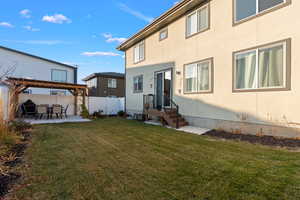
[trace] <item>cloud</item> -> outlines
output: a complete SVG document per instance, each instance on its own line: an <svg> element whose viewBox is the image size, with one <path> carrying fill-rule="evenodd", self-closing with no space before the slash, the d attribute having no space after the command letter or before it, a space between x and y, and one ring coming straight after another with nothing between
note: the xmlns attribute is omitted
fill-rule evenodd
<svg viewBox="0 0 300 200"><path fill-rule="evenodd" d="M153 21L154 19L155 18L151 17L145 15L138 11L132 9L125 4L123 3L119 3L118 5L121 10L134 16L149 23Z"/></svg>
<svg viewBox="0 0 300 200"><path fill-rule="evenodd" d="M40 29L31 27L32 26L23 26L23 28L29 31L36 32L40 31Z"/></svg>
<svg viewBox="0 0 300 200"><path fill-rule="evenodd" d="M20 11L20 15L25 18L31 18L31 14L30 16L31 11L29 9L25 9Z"/></svg>
<svg viewBox="0 0 300 200"><path fill-rule="evenodd" d="M107 33L103 34L103 37L106 38L106 42L110 43L115 42L121 43L125 41L126 39L127 41L127 38L117 37L113 37L112 34L108 34Z"/></svg>
<svg viewBox="0 0 300 200"><path fill-rule="evenodd" d="M59 40L2 40L5 42L19 43L24 44L41 45L52 45L65 44L69 44L71 43Z"/></svg>
<svg viewBox="0 0 300 200"><path fill-rule="evenodd" d="M60 24L67 23L71 23L72 21L68 18L65 16L61 14L54 14L56 15L48 16L50 15L43 16L42 21L48 22L51 23Z"/></svg>
<svg viewBox="0 0 300 200"><path fill-rule="evenodd" d="M110 57L122 56L121 54L110 52L102 52L96 51L98 52L85 52L81 53L81 55L90 57L99 56L112 56Z"/></svg>
<svg viewBox="0 0 300 200"><path fill-rule="evenodd" d="M14 26L8 22L0 22L0 26L9 28L13 28Z"/></svg>

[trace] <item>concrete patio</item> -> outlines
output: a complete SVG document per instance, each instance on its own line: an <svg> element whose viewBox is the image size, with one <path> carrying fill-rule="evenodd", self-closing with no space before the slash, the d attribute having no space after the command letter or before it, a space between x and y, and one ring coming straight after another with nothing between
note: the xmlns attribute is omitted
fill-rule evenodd
<svg viewBox="0 0 300 200"><path fill-rule="evenodd" d="M177 131L182 131L184 132L198 135L202 135L211 130L209 129L203 128L192 126L185 126L178 129L173 128L169 126L164 126L171 129L179 130ZM159 122L154 120L151 120L143 122L150 125L161 126L163 125Z"/></svg>
<svg viewBox="0 0 300 200"><path fill-rule="evenodd" d="M25 119L23 120L29 123L34 125L39 124L53 124L70 123L76 123L89 122L92 120L81 118L83 117L77 116L70 116L67 118L59 119L55 118L51 119L37 119L37 120L32 118L30 119Z"/></svg>

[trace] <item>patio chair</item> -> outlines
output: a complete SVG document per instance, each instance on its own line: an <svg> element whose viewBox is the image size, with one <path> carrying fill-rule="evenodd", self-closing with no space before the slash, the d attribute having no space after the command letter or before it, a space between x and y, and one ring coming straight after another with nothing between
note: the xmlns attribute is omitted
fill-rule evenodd
<svg viewBox="0 0 300 200"><path fill-rule="evenodd" d="M52 110L52 114L54 114L58 117L56 118L61 118L62 120L62 112L63 114L62 106L57 104L54 104Z"/></svg>
<svg viewBox="0 0 300 200"><path fill-rule="evenodd" d="M63 108L62 111L62 115L66 116L65 117L65 118L69 117L67 115L68 107L69 109L69 104L65 107L67 108Z"/></svg>
<svg viewBox="0 0 300 200"><path fill-rule="evenodd" d="M44 115L48 115L47 116L48 119L49 117L48 113L49 115L48 108L50 106L46 105L38 105L37 108L37 113L36 117L37 115L36 119L42 119Z"/></svg>

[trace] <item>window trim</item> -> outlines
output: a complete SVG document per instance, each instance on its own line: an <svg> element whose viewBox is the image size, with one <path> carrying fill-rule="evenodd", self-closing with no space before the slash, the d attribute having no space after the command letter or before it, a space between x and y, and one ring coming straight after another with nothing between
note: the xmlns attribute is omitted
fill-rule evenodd
<svg viewBox="0 0 300 200"><path fill-rule="evenodd" d="M283 0L286 1L282 3L270 8L260 12L258 10L258 5L256 9L256 14L240 20L238 21L236 21L236 0L232 0L232 26L236 26L243 23L251 20L261 16L265 15L269 13L280 9L284 7L289 6L292 2L292 0Z"/></svg>
<svg viewBox="0 0 300 200"><path fill-rule="evenodd" d="M134 94L143 93L144 87L144 79L143 75L137 75L139 76L134 76L133 79L133 92ZM134 82L136 78L142 78L142 89L140 90L135 90L135 86L134 88L135 83L136 82Z"/></svg>
<svg viewBox="0 0 300 200"><path fill-rule="evenodd" d="M205 2L205 3L202 4L197 8L190 12L186 15L185 24L185 38L188 39L194 36L207 31L210 30L211 24L211 16L210 3ZM192 15L196 12L197 12L205 7L207 7L208 11L208 24L207 28L204 29L193 34L189 35L188 34L188 17ZM198 14L197 17L198 19Z"/></svg>
<svg viewBox="0 0 300 200"><path fill-rule="evenodd" d="M117 79L115 78L108 78L107 81L107 87L110 89L117 89ZM110 87L109 82L109 81L113 80L114 80L116 84L115 83L115 87Z"/></svg>
<svg viewBox="0 0 300 200"><path fill-rule="evenodd" d="M159 32L159 41L162 41L168 38L168 28L165 28L160 31ZM162 35L160 34L164 32L166 32L166 37L162 39L161 38L160 36Z"/></svg>
<svg viewBox="0 0 300 200"><path fill-rule="evenodd" d="M146 56L146 44L145 40L143 40L141 41L134 46L133 49L133 63L136 64L140 63L144 61ZM136 62L135 59L135 48L139 46L142 42L144 45L144 58Z"/></svg>
<svg viewBox="0 0 300 200"><path fill-rule="evenodd" d="M210 94L214 93L214 58L212 57L204 59L195 62L189 63L184 65L183 70L183 94L187 95L196 94ZM209 90L193 92L187 92L186 89L186 78L185 76L186 68L188 65L201 63L209 61L210 63L210 74L209 78L210 84L210 88Z"/></svg>
<svg viewBox="0 0 300 200"><path fill-rule="evenodd" d="M287 38L289 39L286 39L261 45L249 48L242 50L236 51L232 53L232 92L235 93L240 93L259 92L289 91L291 90L291 52L292 45L291 42L292 42L291 38ZM281 43L285 43L285 53L284 57L286 60L284 64L285 64L285 68L284 70L285 74L284 81L284 86L282 87L265 88L245 89L236 89L236 65L235 58L237 54L246 53L246 52L255 51L259 51L259 49L264 49L281 44Z"/></svg>
<svg viewBox="0 0 300 200"><path fill-rule="evenodd" d="M53 78L53 72L56 71L66 72L66 81L64 82L59 82L61 83L68 83L68 71L67 70L57 69L51 69L51 81L56 82L57 82L59 81L54 81Z"/></svg>

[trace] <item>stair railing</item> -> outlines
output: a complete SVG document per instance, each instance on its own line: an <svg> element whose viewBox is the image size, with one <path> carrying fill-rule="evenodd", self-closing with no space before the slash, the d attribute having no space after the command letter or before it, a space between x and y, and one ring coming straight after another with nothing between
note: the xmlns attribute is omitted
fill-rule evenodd
<svg viewBox="0 0 300 200"><path fill-rule="evenodd" d="M179 117L180 119L179 112L179 106L175 103L173 99L168 96L164 95L164 99L170 102L170 107L164 105L164 107L163 105L164 110L169 109L171 106L171 110L175 109L176 111L176 129L180 128L179 127Z"/></svg>

